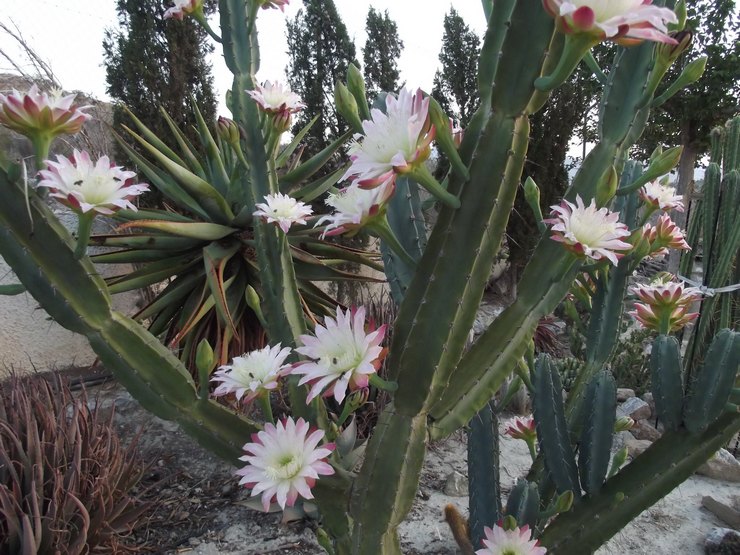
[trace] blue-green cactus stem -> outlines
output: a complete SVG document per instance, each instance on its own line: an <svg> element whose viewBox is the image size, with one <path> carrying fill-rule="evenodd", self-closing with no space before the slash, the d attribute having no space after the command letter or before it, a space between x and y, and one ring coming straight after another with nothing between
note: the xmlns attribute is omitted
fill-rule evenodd
<svg viewBox="0 0 740 555"><path fill-rule="evenodd" d="M518 528L528 524L529 528L535 531L540 515L540 498L537 484L528 482L527 480L519 479L511 491L507 500L505 515L516 519Z"/></svg>
<svg viewBox="0 0 740 555"><path fill-rule="evenodd" d="M559 515L545 530L540 540L549 553L592 553L643 511L658 501L688 478L740 429L740 414L723 416L698 436L689 434L686 430L667 432L639 457L638 462L632 463L606 482L600 492L584 503L576 504L571 511Z"/></svg>
<svg viewBox="0 0 740 555"><path fill-rule="evenodd" d="M606 477L609 466L613 432L616 418L616 383L612 375L607 371L601 371L591 380L585 394L583 428L581 435L579 449L579 467L581 483L587 494L591 496L599 492Z"/></svg>
<svg viewBox="0 0 740 555"><path fill-rule="evenodd" d="M481 410L470 422L470 428L468 433L467 452L468 479L469 489L469 520L470 538L472 545L479 546L485 536L483 528L499 521L502 517L499 458L499 440L498 419L491 402L485 405Z"/></svg>
<svg viewBox="0 0 740 555"><path fill-rule="evenodd" d="M651 378L651 387L656 406L657 418L662 422L666 429L674 431L679 429L682 422L683 398L683 386L682 367L679 344L676 338L666 335L660 335L653 341L650 360Z"/></svg>

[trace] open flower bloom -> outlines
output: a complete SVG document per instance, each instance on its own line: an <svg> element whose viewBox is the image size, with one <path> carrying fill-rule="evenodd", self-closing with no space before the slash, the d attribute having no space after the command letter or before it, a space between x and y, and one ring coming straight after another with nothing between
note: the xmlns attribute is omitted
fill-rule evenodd
<svg viewBox="0 0 740 555"><path fill-rule="evenodd" d="M383 217L385 210L386 204L395 190L395 181L391 178L378 187L371 189L360 188L357 184L353 184L343 189L338 193L328 195L325 203L335 209L334 213L321 217L315 225L319 226L326 222L330 223L323 232L323 236L337 235L358 230L376 217Z"/></svg>
<svg viewBox="0 0 740 555"><path fill-rule="evenodd" d="M421 89L414 93L404 88L399 92L398 97L389 94L386 98L386 114L378 109L371 110L371 120L363 121L364 138L360 135L355 135L355 142L348 148L352 164L341 179L351 179L355 184L369 188L384 184L397 173L407 173L427 159L431 151L430 144L435 134L435 129L428 116L430 98L424 98Z"/></svg>
<svg viewBox="0 0 740 555"><path fill-rule="evenodd" d="M49 93L40 92L37 86L33 85L27 93L20 93L15 90L7 95L0 94L0 123L13 130L27 136L43 134L53 137L62 133L73 134L78 132L84 122L92 117L84 112L89 106L77 107L73 105L76 94L63 95L62 91L56 91Z"/></svg>
<svg viewBox="0 0 740 555"><path fill-rule="evenodd" d="M262 85L257 85L255 90L246 90L247 94L261 107L259 108L274 118L274 124L277 129L282 132L290 128L291 115L302 110L305 106L300 97L295 93L278 81L273 82L267 81Z"/></svg>
<svg viewBox="0 0 740 555"><path fill-rule="evenodd" d="M552 225L551 229L553 233L551 239L562 243L570 250L576 254L597 260L606 259L616 265L623 254L615 251L630 250L633 246L621 239L630 236L628 228L618 221L619 213L613 213L604 208L597 209L594 199L587 208L581 198L577 196L575 205L564 199L560 205L552 206L551 218L543 221Z"/></svg>
<svg viewBox="0 0 740 555"><path fill-rule="evenodd" d="M486 537L482 540L485 548L476 551L476 555L546 555L546 549L539 546L539 542L531 538L531 531L527 525L507 531L496 525L492 528L484 527L484 532Z"/></svg>
<svg viewBox="0 0 740 555"><path fill-rule="evenodd" d="M274 9L278 8L282 11L284 11L284 6L289 5L289 0L260 0L262 9L268 9L272 8Z"/></svg>
<svg viewBox="0 0 740 555"><path fill-rule="evenodd" d="M284 233L287 233L293 223L302 224L306 224L306 217L310 216L313 212L311 207L285 194L278 193L274 195L268 195L264 197L265 202L256 204L257 211L253 213L254 216L262 218L268 223L275 223L281 228Z"/></svg>
<svg viewBox="0 0 740 555"><path fill-rule="evenodd" d="M231 365L222 365L211 380L220 383L214 392L215 397L235 393L237 400L241 400L246 392L245 402L251 401L263 393L277 388L279 378L291 367L283 363L292 350L288 348L282 348L280 344L273 347L267 346L265 348L249 352L234 358Z"/></svg>
<svg viewBox="0 0 740 555"><path fill-rule="evenodd" d="M543 0L544 7L557 21L562 31L568 33L587 33L601 40L609 39L625 44L632 44L638 41L647 40L675 44L675 40L668 35L667 23L677 23L678 19L673 11L665 7L653 6L650 0Z"/></svg>
<svg viewBox="0 0 740 555"><path fill-rule="evenodd" d="M136 206L131 203L131 199L150 189L146 184L134 184L135 172L126 171L121 167L112 165L108 157L104 156L94 163L87 152L81 152L75 149L71 160L61 155L57 157L57 162L46 160L47 169L39 172L42 178L36 186L49 188L50 195L77 212L85 213L93 211L107 216L122 208L137 210Z"/></svg>
<svg viewBox="0 0 740 555"><path fill-rule="evenodd" d="M248 464L235 473L242 476L239 484L251 488L251 497L260 495L264 511L269 511L271 502L276 501L283 509L287 506L293 506L299 496L309 500L313 498L311 489L320 475L334 475L334 470L326 460L335 448L333 444L318 445L324 436L323 430L310 430L309 424L301 418L296 422L290 417L276 424L266 423L264 430L252 435L253 442L245 444L243 448L247 454L239 458Z"/></svg>
<svg viewBox="0 0 740 555"><path fill-rule="evenodd" d="M667 185L663 185L656 180L648 183L641 188L639 193L640 197L654 209L666 211L671 210L684 211L683 197L675 194L675 188Z"/></svg>
<svg viewBox="0 0 740 555"><path fill-rule="evenodd" d="M174 6L165 11L164 18L167 19L174 18L178 20L183 20L184 17L202 9L204 0L174 0Z"/></svg>
<svg viewBox="0 0 740 555"><path fill-rule="evenodd" d="M650 256L658 256L668 254L668 249L691 250L691 248L686 241L682 231L671 219L667 214L662 214L659 219L656 225L646 224L643 227L643 235L650 244Z"/></svg>
<svg viewBox="0 0 740 555"><path fill-rule="evenodd" d="M701 293L698 288L686 287L683 282L665 281L647 285L636 285L630 289L642 302L634 305L635 310L629 313L644 327L663 333L680 329L689 322L697 317L699 313L689 313L690 305L701 298Z"/></svg>
<svg viewBox="0 0 740 555"><path fill-rule="evenodd" d="M521 439L526 441L530 441L536 439L536 425L533 416L528 416L526 417L516 417L508 421L505 430L505 434L515 439Z"/></svg>
<svg viewBox="0 0 740 555"><path fill-rule="evenodd" d="M348 389L351 391L368 386L371 375L377 373L386 350L380 346L385 333L385 325L369 333L365 332L365 308L343 311L338 306L336 319L325 317L324 326L317 325L313 335L301 335L299 339L303 346L297 348L295 351L313 360L296 364L290 373L303 375L298 385L309 383L311 387L307 400L309 402L323 392L325 397L333 395L339 404L344 400Z"/></svg>

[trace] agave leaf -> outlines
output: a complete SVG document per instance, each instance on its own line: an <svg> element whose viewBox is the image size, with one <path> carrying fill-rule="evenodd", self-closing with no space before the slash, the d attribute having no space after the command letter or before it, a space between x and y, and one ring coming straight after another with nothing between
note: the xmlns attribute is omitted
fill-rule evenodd
<svg viewBox="0 0 740 555"><path fill-rule="evenodd" d="M124 110L134 123L144 137L161 152L177 163L185 166L184 160L160 139L145 125L125 106L123 106Z"/></svg>
<svg viewBox="0 0 740 555"><path fill-rule="evenodd" d="M202 165L195 153L196 149L185 136L162 106L160 106L159 110L174 136L188 164L190 169L203 179L207 179L207 178Z"/></svg>
<svg viewBox="0 0 740 555"><path fill-rule="evenodd" d="M285 165L290 157L294 152L307 133L319 118L317 114L309 123L296 134L290 144L287 145L279 154L276 159L276 167L281 168Z"/></svg>
<svg viewBox="0 0 740 555"><path fill-rule="evenodd" d="M189 294L203 278L203 272L195 272L179 276L172 281L155 299L144 307L132 317L135 320L140 321L150 317L165 309L167 306L174 305L179 308L179 301Z"/></svg>
<svg viewBox="0 0 740 555"><path fill-rule="evenodd" d="M307 203L312 201L325 193L336 184L349 166L347 165L326 176L306 185L298 190L293 192L292 196L297 199Z"/></svg>
<svg viewBox="0 0 740 555"><path fill-rule="evenodd" d="M139 228L152 229L168 233L182 237L186 237L206 241L215 241L223 238L238 231L237 229L213 223L195 222L172 222L161 220L141 220L125 223L119 226L119 230L131 228Z"/></svg>
<svg viewBox="0 0 740 555"><path fill-rule="evenodd" d="M352 136L352 132L348 131L342 135L321 151L293 170L283 175L280 181L281 189L286 186L295 185L310 177L325 165L326 163L343 144Z"/></svg>
<svg viewBox="0 0 740 555"><path fill-rule="evenodd" d="M236 326L229 309L224 286L224 274L226 265L229 261L239 249L239 244L235 243L228 247L224 247L214 242L203 249L203 256L206 273L207 283L215 302L216 310L223 324L227 326L236 334Z"/></svg>
<svg viewBox="0 0 740 555"><path fill-rule="evenodd" d="M155 249L165 251L182 251L203 245L203 241L186 237L176 237L169 235L165 235L152 233L150 234L114 235L111 234L91 236L90 243L95 246L127 248L136 249Z"/></svg>
<svg viewBox="0 0 740 555"><path fill-rule="evenodd" d="M228 191L231 181L225 166L222 153L215 141L206 122L201 113L194 98L190 97L196 119L197 129L202 143L205 148L207 156L206 161L209 167L211 179L214 185L222 195L228 196Z"/></svg>
<svg viewBox="0 0 740 555"><path fill-rule="evenodd" d="M176 257L158 262L153 262L142 268L128 274L107 279L108 287L111 294L114 294L146 287L163 281L173 276L184 272L196 265L201 261L197 258L193 259L192 255L187 255L182 257Z"/></svg>
<svg viewBox="0 0 740 555"><path fill-rule="evenodd" d="M97 264L134 264L159 261L165 256L179 256L194 252L194 250L172 251L153 250L133 249L123 249L118 251L96 254L89 257Z"/></svg>
<svg viewBox="0 0 740 555"><path fill-rule="evenodd" d="M115 219L122 221L151 220L163 220L177 222L194 222L195 220L179 213L166 210L149 210L141 209L136 211L130 210L120 210L115 213Z"/></svg>

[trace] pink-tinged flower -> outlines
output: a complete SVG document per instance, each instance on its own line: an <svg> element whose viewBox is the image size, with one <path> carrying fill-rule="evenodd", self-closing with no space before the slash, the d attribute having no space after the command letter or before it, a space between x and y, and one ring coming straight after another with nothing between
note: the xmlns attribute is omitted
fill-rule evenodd
<svg viewBox="0 0 740 555"><path fill-rule="evenodd" d="M544 7L557 21L559 28L566 33L586 33L600 40L612 40L626 45L645 40L676 44L678 42L668 35L667 23L677 23L678 19L673 11L667 8L652 5L650 0L543 0Z"/></svg>
<svg viewBox="0 0 740 555"><path fill-rule="evenodd" d="M71 160L61 155L57 157L57 162L46 160L47 169L38 173L42 177L37 186L48 188L51 196L78 212L85 213L92 211L109 216L121 208L137 210L136 206L131 203L131 199L149 190L147 184L133 183L136 174L121 167L112 165L108 157L104 156L94 163L87 152L81 152L75 149Z"/></svg>
<svg viewBox="0 0 740 555"><path fill-rule="evenodd" d="M675 188L667 185L663 185L656 180L648 183L640 189L639 196L654 209L659 209L664 211L675 210L682 212L684 211L683 198L679 195L675 195Z"/></svg>
<svg viewBox="0 0 740 555"><path fill-rule="evenodd" d="M73 105L76 94L63 95L62 91L55 91L50 93L40 92L34 84L27 93L20 93L15 90L7 95L0 94L0 123L9 128L27 136L32 136L41 134L52 138L60 134L73 134L79 131L83 123L92 117L83 111L90 106L77 107Z"/></svg>
<svg viewBox="0 0 740 555"><path fill-rule="evenodd" d="M646 223L642 231L644 237L650 244L650 256L658 256L668 254L668 249L691 250L691 248L686 241L683 233L667 214L662 214L655 226Z"/></svg>
<svg viewBox="0 0 740 555"><path fill-rule="evenodd" d="M513 438L528 441L536 439L536 425L533 416L528 416L526 417L516 417L508 421L504 433Z"/></svg>
<svg viewBox="0 0 740 555"><path fill-rule="evenodd" d="M310 216L313 212L311 207L285 194L277 193L277 194L264 196L265 203L260 203L256 204L257 211L253 213L254 216L262 218L268 223L277 223L284 233L288 232L292 224L306 224L306 217Z"/></svg>
<svg viewBox="0 0 740 555"><path fill-rule="evenodd" d="M385 333L386 326L366 332L364 307L343 311L338 307L335 319L326 316L323 326L317 324L314 335L301 335L299 339L303 346L297 348L295 351L313 360L296 364L290 373L303 375L298 385L309 383L311 387L307 400L309 402L323 392L323 396L333 396L339 404L344 400L348 389L352 391L367 387L371 375L377 373L386 350L380 346Z"/></svg>
<svg viewBox="0 0 740 555"><path fill-rule="evenodd" d="M272 8L274 9L278 8L282 11L284 11L284 6L289 5L289 0L260 0L262 5L261 4L262 9L268 9Z"/></svg>
<svg viewBox="0 0 740 555"><path fill-rule="evenodd" d="M484 549L477 550L475 555L546 555L546 549L540 546L538 541L532 539L530 530L527 525L507 531L496 525L492 528L484 527L484 532L486 536L483 540Z"/></svg>
<svg viewBox="0 0 740 555"><path fill-rule="evenodd" d="M267 81L262 85L257 85L255 90L246 90L247 94L257 103L262 110L274 118L274 124L277 129L282 132L290 128L291 115L300 111L306 107L299 96L281 83Z"/></svg>
<svg viewBox="0 0 740 555"><path fill-rule="evenodd" d="M633 246L621 240L630 235L628 228L618 221L619 213L613 213L604 208L597 209L594 199L587 208L581 198L577 196L575 205L564 199L560 205L552 206L551 218L543 221L552 225L551 230L553 234L550 239L563 243L566 248L579 255L597 260L606 259L616 265L623 254L614 251L629 250Z"/></svg>
<svg viewBox="0 0 740 555"><path fill-rule="evenodd" d="M242 476L239 484L251 488L251 497L260 495L264 510L269 512L270 504L275 501L283 508L294 505L299 496L309 500L313 498L311 490L320 475L334 475L334 470L327 461L334 448L334 444L318 445L324 436L323 430L310 430L309 424L301 418L296 422L290 417L274 425L270 423L265 424L264 430L252 435L253 442L244 445L245 456L239 458L248 464L235 474Z"/></svg>
<svg viewBox="0 0 740 555"><path fill-rule="evenodd" d="M395 187L395 181L391 178L376 188L368 189L362 188L355 183L334 194L328 195L325 203L335 209L334 213L321 217L315 225L319 226L326 222L330 223L321 235L326 236L338 235L347 232L355 232L374 219L384 215L387 202L393 194Z"/></svg>
<svg viewBox="0 0 740 555"><path fill-rule="evenodd" d="M701 298L701 293L699 289L685 286L684 282L665 281L661 280L656 283L648 285L636 285L630 289L642 302L634 305L635 310L629 313L644 327L663 333L671 331L676 331L698 316L698 313L689 313L690 305Z"/></svg>
<svg viewBox="0 0 740 555"><path fill-rule="evenodd" d="M174 6L165 11L164 18L167 19L173 18L181 21L186 16L202 10L204 0L174 0Z"/></svg>
<svg viewBox="0 0 740 555"><path fill-rule="evenodd" d="M291 366L283 363L291 352L291 348L281 348L280 344L272 347L268 346L242 355L234 358L231 365L221 366L210 381L220 382L214 393L215 397L232 393L236 395L237 400L244 398L245 402L249 402L260 395L275 389L278 385L279 378L289 370Z"/></svg>
<svg viewBox="0 0 740 555"><path fill-rule="evenodd" d="M397 173L407 173L427 159L430 153L430 144L435 134L435 129L428 116L430 98L424 98L422 91L418 90L414 93L404 88L399 92L398 97L389 94L386 98L386 114L376 108L371 111L371 120L363 121L364 138L360 135L355 135L355 142L348 148L352 164L341 179L351 179L354 183L363 187L372 188L386 183Z"/></svg>

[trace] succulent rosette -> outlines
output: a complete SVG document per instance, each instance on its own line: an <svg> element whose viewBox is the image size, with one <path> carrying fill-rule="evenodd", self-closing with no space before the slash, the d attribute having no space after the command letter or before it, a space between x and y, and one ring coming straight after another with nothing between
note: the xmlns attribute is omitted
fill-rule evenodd
<svg viewBox="0 0 740 555"><path fill-rule="evenodd" d="M649 182L640 189L639 194L640 198L644 200L653 210L658 210L667 211L671 210L684 211L683 197L680 195L676 195L676 188L668 185L664 185L657 181Z"/></svg>
<svg viewBox="0 0 740 555"><path fill-rule="evenodd" d="M210 381L219 383L214 392L215 397L234 393L238 401L243 398L246 403L265 393L277 388L281 376L289 370L291 366L285 363L285 359L290 355L291 349L286 347L281 349L281 344L271 347L269 346L235 357L230 365L221 366Z"/></svg>
<svg viewBox="0 0 740 555"><path fill-rule="evenodd" d="M384 218L386 204L395 190L394 180L391 178L379 186L371 189L363 188L354 183L334 194L330 194L324 202L335 209L333 213L322 217L317 221L316 226L328 223L323 232L323 236L337 235L348 232L355 232L372 221Z"/></svg>
<svg viewBox="0 0 740 555"><path fill-rule="evenodd" d="M302 345L295 350L311 360L297 363L290 373L303 375L298 385L310 384L310 391L307 399L308 403L323 392L323 396L333 396L338 403L342 402L349 391L368 387L371 376L376 374L385 355L385 349L381 346L386 328L385 324L376 330L366 331L365 307L343 311L338 306L335 318L326 317L323 325L317 325L313 335L301 335L299 339Z"/></svg>
<svg viewBox="0 0 740 555"><path fill-rule="evenodd" d="M264 197L265 202L256 204L257 211L253 212L253 216L261 218L268 223L276 223L284 233L288 233L292 224L306 224L306 218L314 212L311 207L285 194L277 193L273 195L268 195Z"/></svg>
<svg viewBox="0 0 740 555"><path fill-rule="evenodd" d="M642 302L635 303L634 308L630 313L642 326L663 333L678 330L697 317L699 313L690 313L689 310L692 303L700 299L702 295L698 288L688 287L682 282L658 280L660 281L647 285L636 285L630 289Z"/></svg>
<svg viewBox="0 0 740 555"><path fill-rule="evenodd" d="M578 255L597 260L605 259L616 265L620 257L625 254L617 251L630 250L633 246L622 240L630 235L628 228L618 221L619 213L609 211L605 208L597 209L594 199L589 206L585 206L581 198L577 195L575 204L564 199L560 205L552 206L551 218L543 221L551 225L551 239L562 243L567 248Z"/></svg>
<svg viewBox="0 0 740 555"><path fill-rule="evenodd" d="M28 136L40 133L47 134L52 137L63 133L72 134L79 132L84 122L93 117L83 111L90 106L74 107L75 94L65 95L60 91L54 91L50 93L40 92L37 86L33 85L27 93L21 93L15 90L11 93L6 95L0 94L0 123L5 126L24 135Z"/></svg>
<svg viewBox="0 0 740 555"><path fill-rule="evenodd" d="M87 152L74 149L72 159L57 155L57 161L46 160L47 169L39 171L41 178L37 186L49 189L50 195L79 213L97 213L110 216L119 209L138 210L130 200L148 190L148 184L134 183L136 172L126 171L122 167L113 165L106 155L93 162Z"/></svg>
<svg viewBox="0 0 740 555"><path fill-rule="evenodd" d="M677 15L668 8L652 5L651 0L543 0L544 7L557 21L559 28L566 33L583 33L592 35L599 40L611 40L625 44L632 44L637 41L647 40L675 44L676 40L668 35L667 23L678 23Z"/></svg>
<svg viewBox="0 0 740 555"><path fill-rule="evenodd" d="M276 502L283 508L294 505L299 496L305 499L313 499L311 490L319 476L332 475L335 471L326 460L335 448L333 444L318 445L324 437L324 430L311 430L309 424L301 418L296 422L291 417L273 424L267 422L263 430L252 436L253 441L244 445L245 455L239 458L248 464L235 473L241 477L239 484L251 489L251 497L261 496L262 505L265 511L269 511L271 502Z"/></svg>
<svg viewBox="0 0 740 555"><path fill-rule="evenodd" d="M204 0L174 0L174 5L165 11L164 18L167 19L173 18L179 20L183 20L185 16L195 14L199 12L202 12Z"/></svg>
<svg viewBox="0 0 740 555"><path fill-rule="evenodd" d="M545 555L547 550L539 545L539 541L532 539L530 530L527 525L512 530L508 530L496 525L492 528L484 527L485 538L483 540L484 548L476 551L476 555Z"/></svg>

